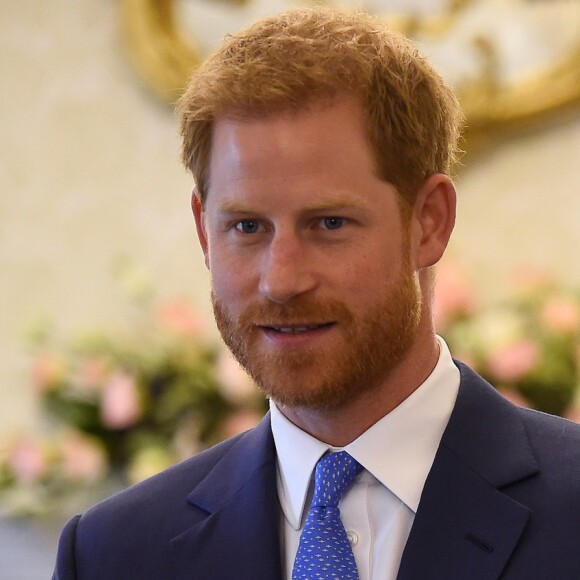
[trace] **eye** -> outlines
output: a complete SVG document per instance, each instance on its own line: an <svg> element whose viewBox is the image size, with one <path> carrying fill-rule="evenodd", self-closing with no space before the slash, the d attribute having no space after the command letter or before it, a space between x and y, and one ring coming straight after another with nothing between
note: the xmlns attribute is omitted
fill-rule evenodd
<svg viewBox="0 0 580 580"><path fill-rule="evenodd" d="M346 222L346 218L334 217L327 217L323 219L324 227L329 230L334 230L339 229L344 226Z"/></svg>
<svg viewBox="0 0 580 580"><path fill-rule="evenodd" d="M257 232L259 228L259 223L255 220L248 219L246 220L241 220L235 224L235 228L239 231L245 234L252 234Z"/></svg>

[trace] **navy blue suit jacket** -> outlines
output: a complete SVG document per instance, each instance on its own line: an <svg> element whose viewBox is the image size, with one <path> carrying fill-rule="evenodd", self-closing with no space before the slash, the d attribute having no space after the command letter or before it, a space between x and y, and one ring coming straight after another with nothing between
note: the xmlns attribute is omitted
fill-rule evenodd
<svg viewBox="0 0 580 580"><path fill-rule="evenodd" d="M426 482L399 571L398 580L580 580L580 426L564 420L513 406L470 369L460 364L461 382L458 398ZM53 580L277 580L281 578L281 553L279 539L279 506L276 489L276 456L268 416L255 429L227 441L101 503L84 514L71 519L63 531Z"/></svg>

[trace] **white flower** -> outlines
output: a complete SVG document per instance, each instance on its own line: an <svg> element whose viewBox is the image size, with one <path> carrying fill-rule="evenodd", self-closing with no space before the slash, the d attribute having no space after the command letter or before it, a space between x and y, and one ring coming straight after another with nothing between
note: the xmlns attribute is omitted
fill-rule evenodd
<svg viewBox="0 0 580 580"><path fill-rule="evenodd" d="M487 355L488 354L495 352L519 341L525 334L525 319L515 311L503 308L499 308L487 312L477 318L473 327L472 331L478 343Z"/></svg>

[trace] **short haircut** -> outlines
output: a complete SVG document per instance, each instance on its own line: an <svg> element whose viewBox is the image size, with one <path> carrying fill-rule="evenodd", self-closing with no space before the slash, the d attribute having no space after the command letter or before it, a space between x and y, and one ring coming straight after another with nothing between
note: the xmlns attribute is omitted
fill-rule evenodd
<svg viewBox="0 0 580 580"><path fill-rule="evenodd" d="M458 154L458 144L462 115L457 99L439 74L404 36L389 29L377 19L362 13L350 13L324 8L301 8L260 20L245 30L227 37L219 48L197 70L178 104L183 141L182 158L185 165L193 173L202 203L206 198L210 179L209 170L213 123L218 118L259 118L285 112L297 112L319 102L323 104L343 95L352 95L359 99L366 113L369 139L381 178L395 185L403 199L413 205L417 188L432 173L451 173Z"/></svg>

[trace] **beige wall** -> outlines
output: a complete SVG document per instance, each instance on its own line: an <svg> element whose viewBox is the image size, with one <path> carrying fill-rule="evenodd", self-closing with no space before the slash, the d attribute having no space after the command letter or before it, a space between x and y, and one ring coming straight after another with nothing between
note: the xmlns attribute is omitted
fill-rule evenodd
<svg viewBox="0 0 580 580"><path fill-rule="evenodd" d="M41 314L53 318L60 333L66 337L88 328L118 329L129 326L131 318L123 285L114 271L126 255L153 281L160 296L187 295L210 318L207 299L208 279L197 248L189 208L190 178L179 165L177 128L171 109L155 101L129 66L120 33L118 0L53 0L49 2L0 0L0 149L0 435L20 426L38 425L23 333ZM509 271L517 264L532 264L557 273L563 280L580 285L580 269L577 255L580 244L580 113L559 124L491 148L486 155L471 160L458 179L460 210L454 249L488 297L502 294Z"/></svg>
<svg viewBox="0 0 580 580"><path fill-rule="evenodd" d="M118 328L128 324L127 299L115 271L121 257L129 256L153 280L161 295L184 293L203 303L207 278L196 247L189 207L190 179L178 162L179 142L171 109L155 101L140 83L127 61L119 27L118 0L55 0L50 2L2 0L0 11L0 69L2 73L0 120L0 432L35 421L22 334L41 314L53 318L65 337L87 328Z"/></svg>

